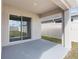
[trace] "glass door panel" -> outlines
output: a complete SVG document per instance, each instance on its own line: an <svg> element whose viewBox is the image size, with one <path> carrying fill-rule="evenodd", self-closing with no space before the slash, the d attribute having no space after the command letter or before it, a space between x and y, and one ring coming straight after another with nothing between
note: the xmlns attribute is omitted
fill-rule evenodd
<svg viewBox="0 0 79 59"><path fill-rule="evenodd" d="M9 32L10 36L9 34L10 40L10 42L21 40L30 39L31 37L31 18L21 16L11 15L10 14L9 27Z"/></svg>
<svg viewBox="0 0 79 59"><path fill-rule="evenodd" d="M28 35L28 34L27 31L28 33L27 28L27 21L22 21L22 35L23 39L27 39Z"/></svg>
<svg viewBox="0 0 79 59"><path fill-rule="evenodd" d="M10 37L10 41L14 41L21 40L21 21L19 20L9 20L9 32L10 36L9 34Z"/></svg>

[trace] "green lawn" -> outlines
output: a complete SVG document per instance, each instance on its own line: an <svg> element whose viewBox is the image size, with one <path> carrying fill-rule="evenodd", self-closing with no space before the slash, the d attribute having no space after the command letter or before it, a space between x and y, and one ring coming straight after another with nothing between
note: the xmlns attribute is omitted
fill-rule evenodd
<svg viewBox="0 0 79 59"><path fill-rule="evenodd" d="M22 34L22 36L27 35L27 33L19 31L10 31L10 37L20 37Z"/></svg>
<svg viewBox="0 0 79 59"><path fill-rule="evenodd" d="M42 36L42 40L43 39L53 42L60 44L62 43L62 40L60 39L48 36Z"/></svg>
<svg viewBox="0 0 79 59"><path fill-rule="evenodd" d="M72 49L71 50L65 58L66 59L78 59L78 43L76 42L72 42Z"/></svg>
<svg viewBox="0 0 79 59"><path fill-rule="evenodd" d="M72 42L72 49L71 50L64 59L78 59L78 43L76 42ZM43 39L53 42L60 44L61 44L62 40L61 42L61 39L51 37L47 36L42 36L42 40Z"/></svg>

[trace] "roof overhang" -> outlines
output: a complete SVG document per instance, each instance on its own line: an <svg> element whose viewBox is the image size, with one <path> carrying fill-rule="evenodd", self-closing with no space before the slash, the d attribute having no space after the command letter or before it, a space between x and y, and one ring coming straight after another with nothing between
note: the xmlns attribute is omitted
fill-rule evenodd
<svg viewBox="0 0 79 59"><path fill-rule="evenodd" d="M68 4L68 3L63 0L52 0L52 2L53 2L58 6L64 10L71 8L70 7Z"/></svg>

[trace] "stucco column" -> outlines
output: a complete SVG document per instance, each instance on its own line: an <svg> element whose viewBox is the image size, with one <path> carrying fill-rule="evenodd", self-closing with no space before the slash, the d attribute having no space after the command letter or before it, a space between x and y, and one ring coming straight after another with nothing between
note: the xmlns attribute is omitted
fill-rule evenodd
<svg viewBox="0 0 79 59"><path fill-rule="evenodd" d="M63 23L64 27L63 26L64 30L63 37L64 37L63 42L64 47L70 50L71 48L71 18L70 9L68 9L64 11L63 16L64 14L63 18L65 19L63 21L64 25Z"/></svg>

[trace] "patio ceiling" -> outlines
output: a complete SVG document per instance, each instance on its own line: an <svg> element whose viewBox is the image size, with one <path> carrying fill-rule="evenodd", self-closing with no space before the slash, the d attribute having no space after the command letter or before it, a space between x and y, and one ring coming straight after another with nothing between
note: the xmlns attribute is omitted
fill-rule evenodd
<svg viewBox="0 0 79 59"><path fill-rule="evenodd" d="M47 0L3 0L3 3L14 6L18 8L24 9L31 12L38 14L44 13L51 10L58 8L59 7L55 4L51 2L53 1Z"/></svg>
<svg viewBox="0 0 79 59"><path fill-rule="evenodd" d="M71 7L76 7L77 5L77 1L75 0L2 0L3 4L7 4L18 8L23 9L30 12L38 14L43 14L52 10L56 10L56 9L60 8L64 10L65 10Z"/></svg>

